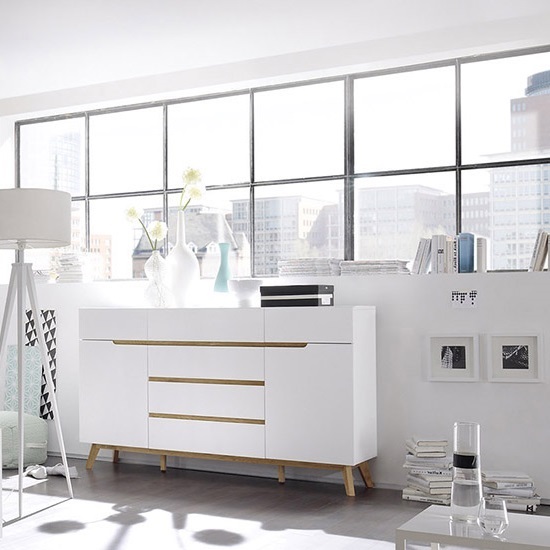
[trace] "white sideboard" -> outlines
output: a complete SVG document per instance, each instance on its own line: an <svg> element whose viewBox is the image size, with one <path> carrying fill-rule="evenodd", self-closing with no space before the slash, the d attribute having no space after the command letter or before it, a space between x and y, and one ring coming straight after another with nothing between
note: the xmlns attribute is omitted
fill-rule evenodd
<svg viewBox="0 0 550 550"><path fill-rule="evenodd" d="M116 460L120 451L155 453L161 455L161 469L165 471L167 455L256 462L278 465L280 482L284 482L284 465L342 469L347 495L354 495L352 468L358 467L366 486L372 486L367 461L376 456L376 389L375 308L368 306L354 307L132 309L80 309L80 440L92 444L87 465L91 469L100 449L113 449Z"/></svg>

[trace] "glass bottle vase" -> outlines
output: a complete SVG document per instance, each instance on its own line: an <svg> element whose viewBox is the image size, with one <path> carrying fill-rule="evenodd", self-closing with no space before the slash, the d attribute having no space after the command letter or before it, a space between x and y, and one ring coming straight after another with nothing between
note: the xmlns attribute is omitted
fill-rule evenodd
<svg viewBox="0 0 550 550"><path fill-rule="evenodd" d="M168 274L166 259L163 258L158 250L153 250L151 255L144 264L144 269L148 282L145 291L145 298L148 305L154 307L168 307L170 300L170 291L166 283Z"/></svg>
<svg viewBox="0 0 550 550"><path fill-rule="evenodd" d="M477 522L479 505L482 497L482 484L479 454L480 444L480 424L469 422L455 422L454 427L452 486L451 493L451 518L455 521Z"/></svg>

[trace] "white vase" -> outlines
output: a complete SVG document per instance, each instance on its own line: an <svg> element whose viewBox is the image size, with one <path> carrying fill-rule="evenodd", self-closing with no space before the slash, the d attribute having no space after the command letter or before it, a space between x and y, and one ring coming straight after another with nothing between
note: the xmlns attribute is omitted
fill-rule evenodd
<svg viewBox="0 0 550 550"><path fill-rule="evenodd" d="M145 290L145 297L147 304L153 307L167 307L170 303L170 290L167 285L168 271L167 261L160 255L159 250L153 250L152 254L147 260L144 265L144 270L148 280L148 283Z"/></svg>
<svg viewBox="0 0 550 550"><path fill-rule="evenodd" d="M168 282L174 301L175 307L184 307L189 305L189 299L193 288L200 278L200 272L198 260L195 254L187 245L185 231L185 220L184 211L178 210L177 214L176 243L170 252L167 257L168 269Z"/></svg>

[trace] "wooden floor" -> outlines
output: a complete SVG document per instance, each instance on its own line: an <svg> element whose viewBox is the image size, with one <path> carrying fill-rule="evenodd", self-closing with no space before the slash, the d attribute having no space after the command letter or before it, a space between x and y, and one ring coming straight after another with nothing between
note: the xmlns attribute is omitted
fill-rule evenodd
<svg viewBox="0 0 550 550"><path fill-rule="evenodd" d="M342 485L289 480L283 486L273 479L175 469L161 473L158 467L97 461L92 471L86 471L84 461L70 460L70 466L76 466L81 478L72 480L75 498L68 501L65 478L53 476L42 482L27 479L33 485L24 491L23 519L8 521L17 512L17 494L9 491L16 471L5 471L3 492L4 518L3 539L0 543L2 550L50 549L54 550L104 550L179 549L192 550L222 548L274 550L389 550L394 548L394 529L425 508L424 504L403 501L399 491L364 488L360 479L356 480L357 497L346 497Z"/></svg>

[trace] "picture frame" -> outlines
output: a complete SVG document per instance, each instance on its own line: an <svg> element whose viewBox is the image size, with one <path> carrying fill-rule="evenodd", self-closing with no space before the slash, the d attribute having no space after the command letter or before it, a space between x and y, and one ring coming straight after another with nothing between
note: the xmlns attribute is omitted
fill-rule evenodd
<svg viewBox="0 0 550 550"><path fill-rule="evenodd" d="M471 382L479 380L479 340L477 335L430 335L427 340L429 372L428 377L429 381L452 382Z"/></svg>
<svg viewBox="0 0 550 550"><path fill-rule="evenodd" d="M489 336L488 352L489 364L489 370L488 377L491 382L540 382L542 378L542 336L538 334L513 335L509 334L494 334Z"/></svg>

